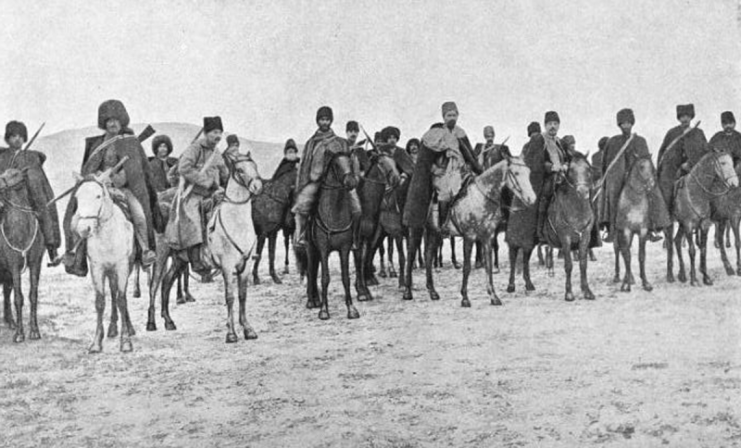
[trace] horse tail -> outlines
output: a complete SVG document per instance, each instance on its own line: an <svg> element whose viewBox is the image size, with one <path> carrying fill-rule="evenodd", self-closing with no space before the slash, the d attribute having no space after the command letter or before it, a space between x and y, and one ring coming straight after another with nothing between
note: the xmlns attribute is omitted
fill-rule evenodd
<svg viewBox="0 0 741 448"><path fill-rule="evenodd" d="M298 248L294 246L294 252L297 269L300 274L304 274L306 272L308 265L308 256L306 248Z"/></svg>

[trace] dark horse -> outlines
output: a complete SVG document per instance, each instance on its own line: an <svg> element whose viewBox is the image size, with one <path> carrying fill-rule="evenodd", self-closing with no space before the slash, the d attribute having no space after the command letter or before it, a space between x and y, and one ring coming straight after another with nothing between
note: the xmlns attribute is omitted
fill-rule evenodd
<svg viewBox="0 0 741 448"><path fill-rule="evenodd" d="M381 239L382 230L379 224L381 214L381 205L385 197L394 192L399 183L400 177L394 161L389 155L383 153L378 155L371 155L370 164L358 189L362 212L359 228L360 233L359 244L356 253L356 260L361 262L356 264L356 290L358 294L358 301L372 300L373 298L368 288L369 280L372 276L371 267L375 248Z"/></svg>
<svg viewBox="0 0 741 448"><path fill-rule="evenodd" d="M615 257L615 281L619 282L619 262L618 253L622 254L625 266L625 276L620 290L626 292L630 291L633 278L631 267L631 246L634 235L639 234L639 266L643 289L650 292L653 288L647 279L645 270L646 244L648 233L651 227L650 221L651 193L657 184L656 171L650 158L642 158L635 161L630 170L619 197L615 226L617 233L614 243Z"/></svg>
<svg viewBox="0 0 741 448"><path fill-rule="evenodd" d="M712 150L703 156L687 175L677 181L674 193L674 216L679 223L679 227L675 240L679 269L678 280L686 282L685 266L681 253L682 237L687 236L690 259L690 281L693 286L699 285L696 277L695 262L696 247L692 236L697 229L701 253L700 264L700 271L703 276L703 282L707 285L712 285L712 281L707 273L706 262L707 240L708 230L711 223L711 200L725 195L739 185L739 178L734 170L732 158L728 153ZM671 246L672 240L671 229L664 232L667 237L667 276L672 275L672 254Z"/></svg>
<svg viewBox="0 0 741 448"><path fill-rule="evenodd" d="M42 258L44 254L44 239L40 228L40 223L31 205L30 197L24 181L12 187L0 191L0 202L2 209L0 216L0 278L3 283L5 321L11 328L15 328L14 342L23 342L25 338L22 313L24 300L22 289L22 274L28 267L30 274L29 299L30 303L29 338L33 340L41 339L37 321L38 289ZM12 290L14 297L17 322L14 322L10 307L10 294Z"/></svg>
<svg viewBox="0 0 741 448"><path fill-rule="evenodd" d="M269 273L274 283L278 284L282 283L275 270L275 253L278 231L283 230L286 249L285 273L288 269L288 250L289 236L293 230L293 217L290 211L293 199L293 192L298 170L293 163L293 169L287 170L279 170L274 178L263 183L263 192L253 199L252 222L258 239L252 275L254 285L260 284L258 273L259 265L266 238L268 242L269 258Z"/></svg>
<svg viewBox="0 0 741 448"><path fill-rule="evenodd" d="M571 301L575 299L572 289L571 276L573 267L572 256L572 250L578 249L580 270L581 290L586 300L594 300L595 296L589 288L587 276L588 254L590 245L597 245L598 232L595 225L595 214L592 206L591 193L593 184L591 166L584 155L574 153L562 182L556 187L552 201L548 208L547 217L543 233L548 243L546 264L549 269L553 270L553 248L559 248L563 250L566 277L565 284L565 301Z"/></svg>
<svg viewBox="0 0 741 448"><path fill-rule="evenodd" d="M718 240L718 246L726 272L730 276L735 274L741 276L741 238L739 232L739 224L741 221L741 188L736 187L731 189L727 194L717 197L712 200L712 218L716 223L716 236ZM724 236L728 236L728 243L730 243L730 234L729 236L727 230L732 230L735 238L736 264L736 268L735 272L728 260L726 248L730 246L724 244ZM741 163L735 168L737 175L741 172Z"/></svg>
<svg viewBox="0 0 741 448"><path fill-rule="evenodd" d="M350 292L349 257L353 240L353 220L351 214L349 200L349 190L355 188L357 183L353 172L349 153L338 152L331 155L325 163L317 209L307 229L308 243L306 250L307 295L307 308L320 308L319 319L325 320L330 318L327 298L330 279L328 258L331 252L339 250L341 265L341 273L349 319L355 319L360 316L353 304ZM317 287L317 278L319 262L322 266L322 287L320 299ZM362 262L356 250L355 257L356 266Z"/></svg>

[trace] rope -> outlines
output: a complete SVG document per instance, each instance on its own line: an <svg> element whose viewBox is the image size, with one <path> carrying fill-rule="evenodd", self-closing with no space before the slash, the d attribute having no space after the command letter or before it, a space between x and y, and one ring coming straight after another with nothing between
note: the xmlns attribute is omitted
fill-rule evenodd
<svg viewBox="0 0 741 448"><path fill-rule="evenodd" d="M39 226L39 222L37 217L34 215L34 232L29 244L23 249L18 248L13 246L7 237L4 227L5 221L4 217L0 223L0 231L7 245L13 250L17 252L22 256L23 262L23 267L21 271L21 274L25 273L27 266L27 254L35 242L38 235Z"/></svg>

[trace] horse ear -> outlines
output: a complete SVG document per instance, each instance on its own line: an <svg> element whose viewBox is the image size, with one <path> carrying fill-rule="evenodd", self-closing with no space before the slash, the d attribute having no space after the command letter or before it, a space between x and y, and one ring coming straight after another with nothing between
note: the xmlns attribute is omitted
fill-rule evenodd
<svg viewBox="0 0 741 448"><path fill-rule="evenodd" d="M507 161L508 166L511 165L512 161L512 157L509 155L505 155L505 158Z"/></svg>
<svg viewBox="0 0 741 448"><path fill-rule="evenodd" d="M84 178L83 177L81 174L73 171L72 174L75 181L77 183L81 182Z"/></svg>

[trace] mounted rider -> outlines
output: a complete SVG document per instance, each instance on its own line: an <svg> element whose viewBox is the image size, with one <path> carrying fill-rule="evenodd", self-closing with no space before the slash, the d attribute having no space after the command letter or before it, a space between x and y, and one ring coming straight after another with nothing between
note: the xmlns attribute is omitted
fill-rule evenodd
<svg viewBox="0 0 741 448"><path fill-rule="evenodd" d="M122 102L113 99L101 103L98 112L98 127L106 132L102 135L87 138L81 173L84 176L97 175L114 167L127 158L119 170L103 181L107 184L114 199L120 204L124 205L130 216L135 230L135 238L141 250L141 262L143 266L150 266L155 260L155 246L154 233L164 231L164 225L161 215L148 159L139 141L128 127L130 118ZM72 220L77 209L77 203L73 195L69 200L63 223L67 250L64 257L65 270L72 275L85 276L87 272L86 253L86 245L71 231L74 227Z"/></svg>
<svg viewBox="0 0 741 448"><path fill-rule="evenodd" d="M294 247L301 248L306 246L305 230L309 215L314 213L326 164L334 154L341 153L352 155L345 139L337 136L330 127L333 121L333 110L327 106L322 106L317 110L316 119L318 129L315 133L306 143L303 149L303 154L299 163L299 173L296 186L296 201L291 211L295 214L296 224ZM361 215L361 207L357 192L353 189L349 193L351 213L354 224L354 245L357 245L357 224ZM352 156L354 176L359 176L360 169L356 159Z"/></svg>
<svg viewBox="0 0 741 448"><path fill-rule="evenodd" d="M174 199L181 202L173 205L172 210L179 210L179 213L171 213L166 232L167 245L176 250L188 250L188 257L195 272L204 277L214 270L206 237L207 216L224 194L224 186L228 179L229 174L223 158L216 148L222 137L223 127L220 116L203 118L203 136L191 144L180 157L177 170L182 179L183 190Z"/></svg>
<svg viewBox="0 0 741 448"><path fill-rule="evenodd" d="M613 242L616 234L615 224L616 220L620 195L631 168L638 159L651 158L645 138L631 132L636 120L632 109L622 109L617 114L617 124L623 133L614 136L609 139L605 147L602 168L605 178L603 190L600 198L599 217L598 224L607 228L609 234L604 238L604 242ZM660 231L671 224L671 219L658 184L654 184L653 188L649 193L649 232ZM648 237L653 241L657 241L662 238L652 234Z"/></svg>
<svg viewBox="0 0 741 448"><path fill-rule="evenodd" d="M173 150L172 142L169 136L163 134L155 137L152 142L152 151L154 156L148 158L152 177L152 182L155 189L158 193L174 186L170 181L168 177L169 171L178 164L178 159L170 156Z"/></svg>
<svg viewBox="0 0 741 448"><path fill-rule="evenodd" d="M37 151L21 149L28 139L27 129L24 123L17 121L10 121L6 126L4 138L9 147L0 149L0 171L6 179L16 179L18 183L12 182L0 186L0 190L7 188L15 188L22 185L24 179L30 202L30 206L35 212L50 260L55 260L61 240L57 210L55 203L48 207L46 206L54 197L54 193L43 168L47 155ZM0 209L9 205L0 203Z"/></svg>
<svg viewBox="0 0 741 448"><path fill-rule="evenodd" d="M297 166L299 162L298 151L297 145L293 139L288 139L284 146L284 157L279 164L271 179L274 181L286 173L297 169Z"/></svg>
<svg viewBox="0 0 741 448"><path fill-rule="evenodd" d="M501 144L494 144L495 134L496 136L493 126L485 126L483 130L483 135L486 142L475 144L474 152L480 165L485 168L487 168L495 165L501 161L511 157L510 150L508 146Z"/></svg>
<svg viewBox="0 0 741 448"><path fill-rule="evenodd" d="M527 127L528 140L523 146L521 153L523 160L527 159L529 155L530 140L532 140L533 136L541 133L542 132L540 124L537 122L531 122ZM532 178L532 172L531 174L531 180Z"/></svg>
<svg viewBox="0 0 741 448"><path fill-rule="evenodd" d="M737 167L741 159L741 133L735 130L736 121L734 115L731 111L726 111L721 114L721 120L722 130L713 135L709 142L709 146L729 153L733 159L734 167Z"/></svg>
<svg viewBox="0 0 741 448"><path fill-rule="evenodd" d="M401 179L401 183L403 183L410 179L414 170L414 162L413 160L406 150L398 146L398 142L400 138L400 130L397 128L392 126L388 126L381 131L381 139L382 143L379 147L380 150L392 157L400 174Z"/></svg>

